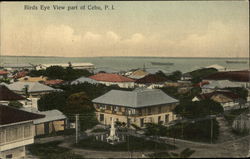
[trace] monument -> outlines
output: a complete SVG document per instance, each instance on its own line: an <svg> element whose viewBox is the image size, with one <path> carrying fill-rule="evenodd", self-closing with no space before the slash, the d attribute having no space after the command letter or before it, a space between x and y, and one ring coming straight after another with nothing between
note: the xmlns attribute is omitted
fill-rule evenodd
<svg viewBox="0 0 250 159"><path fill-rule="evenodd" d="M111 126L110 131L110 135L106 138L108 143L113 144L117 143L118 141L119 143L119 138L116 134L116 129L114 125L114 118L112 118Z"/></svg>

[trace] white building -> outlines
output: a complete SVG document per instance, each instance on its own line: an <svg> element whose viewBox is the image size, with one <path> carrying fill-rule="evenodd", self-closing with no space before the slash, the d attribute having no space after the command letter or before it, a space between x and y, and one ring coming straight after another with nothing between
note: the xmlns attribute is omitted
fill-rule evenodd
<svg viewBox="0 0 250 159"><path fill-rule="evenodd" d="M25 150L25 146L34 143L34 133L35 135L33 120L41 118L45 117L44 116L24 111L10 107L6 106L0 105L0 157L1 159L14 158L18 158L24 159L26 154Z"/></svg>
<svg viewBox="0 0 250 159"><path fill-rule="evenodd" d="M94 64L90 63L55 63L53 64L41 64L36 67L37 70L44 69L45 69L52 66L60 66L65 68L70 66L70 64L72 68L77 69L83 69L92 70L96 67L94 67Z"/></svg>
<svg viewBox="0 0 250 159"><path fill-rule="evenodd" d="M104 73L99 73L97 74L89 77L89 78L97 81L101 83L102 84L107 85L105 86L117 85L122 88L134 88L134 80L124 76L116 74Z"/></svg>

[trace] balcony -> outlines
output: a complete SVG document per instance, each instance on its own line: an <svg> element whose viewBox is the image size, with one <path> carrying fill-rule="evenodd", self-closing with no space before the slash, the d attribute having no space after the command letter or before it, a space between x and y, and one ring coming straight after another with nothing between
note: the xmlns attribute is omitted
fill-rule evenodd
<svg viewBox="0 0 250 159"><path fill-rule="evenodd" d="M24 146L31 144L35 143L34 142L34 138L32 136L31 138L27 138L15 141L4 143L0 144L0 152L3 151L4 151L12 149L19 147Z"/></svg>

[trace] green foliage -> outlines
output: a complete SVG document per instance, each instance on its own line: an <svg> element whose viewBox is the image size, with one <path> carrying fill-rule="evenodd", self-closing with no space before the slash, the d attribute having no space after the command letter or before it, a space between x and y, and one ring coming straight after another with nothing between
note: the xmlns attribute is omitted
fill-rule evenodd
<svg viewBox="0 0 250 159"><path fill-rule="evenodd" d="M98 150L115 151L128 151L128 146L130 151L150 150L154 149L161 150L171 150L176 149L176 147L172 145L164 143L147 140L143 138L141 138L130 136L128 137L127 135L125 142L114 144L116 145L112 145L106 142L98 141L96 141L95 137L90 137L86 139L82 140L76 145L75 146L79 148L90 149Z"/></svg>
<svg viewBox="0 0 250 159"><path fill-rule="evenodd" d="M236 117L241 114L249 111L249 108L242 108L244 109L239 109L231 110L227 112L224 114L224 118L226 119L230 126L231 125L232 125L233 122Z"/></svg>
<svg viewBox="0 0 250 159"><path fill-rule="evenodd" d="M95 129L91 132L95 133L100 132L107 132L107 130L102 128L97 128L99 129Z"/></svg>
<svg viewBox="0 0 250 159"><path fill-rule="evenodd" d="M180 138L188 140L197 141L201 142L201 141L205 142L209 142L210 141L211 133L210 135L211 129L211 120L209 119L205 120L197 121L194 123L186 123L182 124L180 123L173 126L170 126L167 130L167 136L175 138ZM214 119L213 120L213 141L216 141L219 135L219 126L218 122Z"/></svg>
<svg viewBox="0 0 250 159"><path fill-rule="evenodd" d="M167 94L172 97L177 98L179 99L180 95L178 92L178 88L176 87L164 87L160 88L160 89Z"/></svg>
<svg viewBox="0 0 250 159"><path fill-rule="evenodd" d="M75 129L73 128L69 128L71 129L67 129L60 131L55 131L51 133L47 134L40 135L36 135L35 138L44 138L49 137L60 136L64 136L75 135Z"/></svg>
<svg viewBox="0 0 250 159"><path fill-rule="evenodd" d="M171 80L172 81L176 81L180 80L182 76L182 72L180 71L176 71L172 72L172 74L167 76L167 78Z"/></svg>
<svg viewBox="0 0 250 159"><path fill-rule="evenodd" d="M174 110L175 113L185 118L191 118L189 119L204 117L208 115L213 115L223 113L224 109L223 108L220 104L221 103L216 102L212 100L208 99L208 100L197 101L193 102L192 101L182 100L179 105L178 104Z"/></svg>
<svg viewBox="0 0 250 159"><path fill-rule="evenodd" d="M63 79L66 73L65 69L63 67L59 66L51 66L47 68L46 67L45 74L45 75L51 79Z"/></svg>
<svg viewBox="0 0 250 159"><path fill-rule="evenodd" d="M62 111L60 112L64 112L64 110L66 103L68 95L64 92L51 92L53 93L46 94L41 97L38 101L38 110L40 111L44 111L56 109Z"/></svg>
<svg viewBox="0 0 250 159"><path fill-rule="evenodd" d="M0 81L1 84L2 82L8 84L10 84L10 79L8 78L1 78Z"/></svg>
<svg viewBox="0 0 250 159"><path fill-rule="evenodd" d="M70 67L68 67L65 69L65 73L63 77L63 80L70 81L74 80L83 76L87 77L92 75L88 70L80 69L74 69Z"/></svg>
<svg viewBox="0 0 250 159"><path fill-rule="evenodd" d="M80 126L81 130L85 130L94 126L98 123L95 114L95 110L92 103L89 98L84 91L79 93L77 93L70 95L67 99L66 104L64 108L64 112L67 116L71 116L75 114L80 114L79 121L80 119ZM71 121L75 119L70 118Z"/></svg>
<svg viewBox="0 0 250 159"><path fill-rule="evenodd" d="M247 100L248 92L249 91L245 88L241 87L230 87L225 89L229 90L234 93L240 96L242 99Z"/></svg>
<svg viewBox="0 0 250 159"><path fill-rule="evenodd" d="M85 92L78 92L80 93L75 93L71 95L67 98L66 104L64 108L64 112L70 114L75 114L89 112L93 111L94 109L93 105L89 98L86 94Z"/></svg>
<svg viewBox="0 0 250 159"><path fill-rule="evenodd" d="M159 89L161 89L161 90L170 96L180 100L190 100L191 102L191 98L192 99L199 94L200 94L201 90L201 88L197 87L192 88L186 93L182 94L178 93L178 87L163 87Z"/></svg>
<svg viewBox="0 0 250 159"><path fill-rule="evenodd" d="M33 77L38 77L46 75L45 74L45 70L31 70L28 74L28 76Z"/></svg>
<svg viewBox="0 0 250 159"><path fill-rule="evenodd" d="M185 149L179 153L167 152L158 152L146 155L150 158L188 158L192 156L192 154L196 151L189 149L191 148L187 148Z"/></svg>
<svg viewBox="0 0 250 159"><path fill-rule="evenodd" d="M145 134L145 135L150 136L166 136L167 131L167 127L164 126L160 124L150 123L146 123Z"/></svg>
<svg viewBox="0 0 250 159"><path fill-rule="evenodd" d="M129 124L137 130L142 130L140 127L133 123L131 124Z"/></svg>
<svg viewBox="0 0 250 159"><path fill-rule="evenodd" d="M83 157L79 155L73 154L75 153L70 152L70 149L64 148L57 146L62 142L58 141L54 141L52 142L41 144L34 144L27 146L28 149L31 154L37 156L41 159L59 159L57 158L64 159L83 159Z"/></svg>
<svg viewBox="0 0 250 159"><path fill-rule="evenodd" d="M8 105L9 106L14 107L19 109L19 108L23 107L23 104L18 101L10 101Z"/></svg>
<svg viewBox="0 0 250 159"><path fill-rule="evenodd" d="M190 73L191 77L192 75L192 83L196 83L201 82L203 78L211 74L218 72L218 70L214 68L203 68L201 69L195 70L191 72Z"/></svg>
<svg viewBox="0 0 250 159"><path fill-rule="evenodd" d="M61 66L51 66L47 68L45 69L47 70L31 70L28 75L32 77L46 76L50 79L61 79L67 81L75 80L76 79L83 76L87 77L88 76L92 75L88 70L82 69L74 69L71 67L64 68Z"/></svg>

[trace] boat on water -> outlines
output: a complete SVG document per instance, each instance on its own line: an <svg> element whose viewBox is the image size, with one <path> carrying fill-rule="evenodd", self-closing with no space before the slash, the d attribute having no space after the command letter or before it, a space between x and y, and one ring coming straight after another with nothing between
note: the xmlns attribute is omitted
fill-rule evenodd
<svg viewBox="0 0 250 159"><path fill-rule="evenodd" d="M151 62L152 65L169 65L167 66L171 65L174 65L174 63L166 62Z"/></svg>
<svg viewBox="0 0 250 159"><path fill-rule="evenodd" d="M237 60L227 60L226 63L237 64L238 63L243 64L247 63L247 61Z"/></svg>

